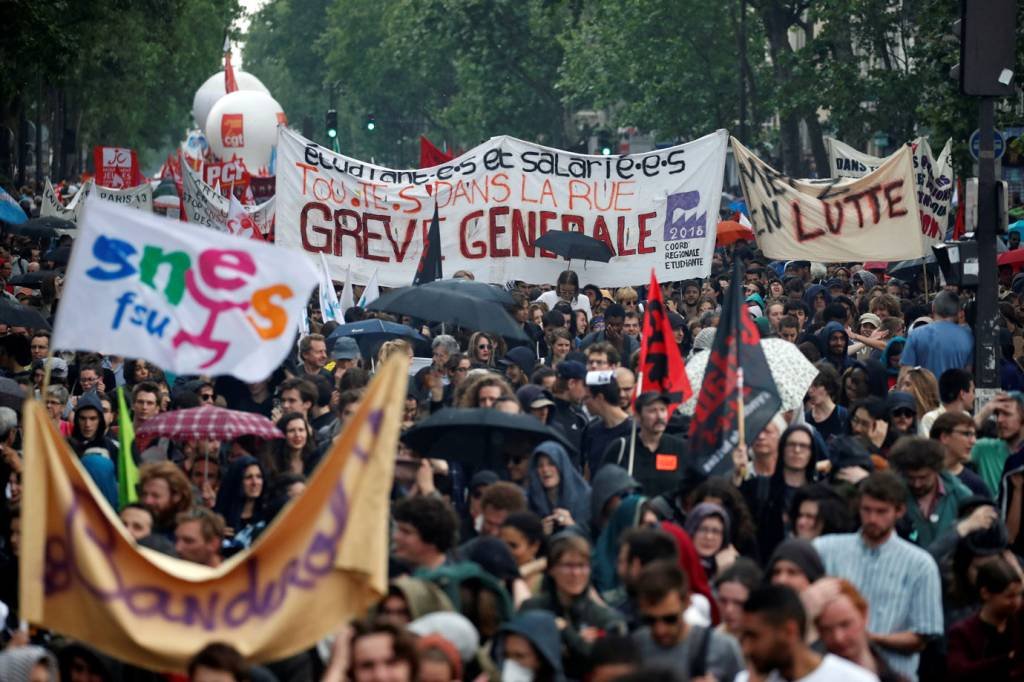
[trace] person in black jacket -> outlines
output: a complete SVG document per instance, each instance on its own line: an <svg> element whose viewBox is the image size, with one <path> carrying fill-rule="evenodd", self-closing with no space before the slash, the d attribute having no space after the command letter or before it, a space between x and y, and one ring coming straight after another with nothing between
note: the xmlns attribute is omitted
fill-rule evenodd
<svg viewBox="0 0 1024 682"><path fill-rule="evenodd" d="M70 445L81 458L88 449L99 449L105 451L109 459L116 464L119 447L116 441L106 435L107 430L101 401L96 391L90 391L80 396L74 411L72 433L70 439Z"/></svg>
<svg viewBox="0 0 1024 682"><path fill-rule="evenodd" d="M776 547L785 537L792 520L787 518L787 513L798 489L816 479L816 461L826 459L810 427L801 424L788 427L779 439L777 464L772 476L755 476L743 481L740 489L757 524L758 547L762 556L770 556Z"/></svg>

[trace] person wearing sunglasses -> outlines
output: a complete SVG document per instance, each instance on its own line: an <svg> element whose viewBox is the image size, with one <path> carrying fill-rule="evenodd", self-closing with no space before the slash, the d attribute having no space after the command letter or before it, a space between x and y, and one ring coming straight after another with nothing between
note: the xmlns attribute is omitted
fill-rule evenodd
<svg viewBox="0 0 1024 682"><path fill-rule="evenodd" d="M469 345L467 353L470 358L473 367L482 367L489 368L494 366L494 353L495 349L493 340L486 334L482 332L474 332L469 339Z"/></svg>
<svg viewBox="0 0 1024 682"><path fill-rule="evenodd" d="M887 398L888 420L890 429L900 435L916 435L918 431L916 405L914 396L909 393L900 391L892 391Z"/></svg>
<svg viewBox="0 0 1024 682"><path fill-rule="evenodd" d="M645 664L687 671L689 680L710 676L718 680L732 680L744 667L742 654L736 640L730 636L706 627L687 624L683 616L690 601L689 579L675 561L658 559L642 569L634 585L640 619L644 626L633 634L633 640Z"/></svg>

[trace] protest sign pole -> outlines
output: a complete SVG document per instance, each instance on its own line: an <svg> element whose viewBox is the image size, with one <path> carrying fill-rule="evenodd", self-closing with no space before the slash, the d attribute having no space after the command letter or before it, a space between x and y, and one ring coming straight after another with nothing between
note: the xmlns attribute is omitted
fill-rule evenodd
<svg viewBox="0 0 1024 682"><path fill-rule="evenodd" d="M634 464L635 447L637 432L637 416L635 412L632 418L632 423L630 441L630 447L628 463L628 472L630 476L633 474ZM634 402L636 397L642 393L643 371L637 373L637 379L635 387Z"/></svg>
<svg viewBox="0 0 1024 682"><path fill-rule="evenodd" d="M981 97L979 114L980 148L978 167L978 205L977 210L978 224L976 235L978 254L978 288L976 298L975 355L975 380L977 388L994 389L999 387L998 363L999 359L998 332L998 272L996 258L996 207L994 138L994 97Z"/></svg>
<svg viewBox="0 0 1024 682"><path fill-rule="evenodd" d="M744 380L743 367L737 368L737 397L738 441L738 445L745 445L745 409L743 396L744 384Z"/></svg>

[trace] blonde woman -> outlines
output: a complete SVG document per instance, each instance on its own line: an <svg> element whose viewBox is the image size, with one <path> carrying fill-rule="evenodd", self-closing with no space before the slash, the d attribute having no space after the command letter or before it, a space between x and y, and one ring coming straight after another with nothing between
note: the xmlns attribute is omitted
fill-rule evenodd
<svg viewBox="0 0 1024 682"><path fill-rule="evenodd" d="M408 342L403 339L392 339L382 343L377 352L376 362L378 366L393 355L399 354L403 354L408 357L410 363L414 356L413 348Z"/></svg>
<svg viewBox="0 0 1024 682"><path fill-rule="evenodd" d="M917 415L917 421L921 421L925 414L937 408L940 404L938 383L933 373L929 370L922 367L912 367L905 370L903 374L899 379L896 386L896 390L908 393L914 396Z"/></svg>

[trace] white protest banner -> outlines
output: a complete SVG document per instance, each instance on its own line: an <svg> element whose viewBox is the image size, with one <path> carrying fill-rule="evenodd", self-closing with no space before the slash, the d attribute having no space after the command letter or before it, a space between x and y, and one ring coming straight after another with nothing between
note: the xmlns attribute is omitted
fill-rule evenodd
<svg viewBox="0 0 1024 682"><path fill-rule="evenodd" d="M258 240L266 240L252 216L233 194L229 196L229 208L226 223L226 227L228 232L235 235Z"/></svg>
<svg viewBox="0 0 1024 682"><path fill-rule="evenodd" d="M316 271L305 258L282 258L282 250L271 245L183 225L176 221L90 198L86 203L66 274L64 293L54 327L53 344L65 350L87 350L146 359L175 374L232 375L246 382L262 381L284 360L290 349L294 333L316 280Z"/></svg>
<svg viewBox="0 0 1024 682"><path fill-rule="evenodd" d="M922 233L928 245L944 241L949 222L953 192L955 187L951 153L953 140L949 139L936 159L926 137L919 137L910 143L913 150L913 161ZM849 145L833 138L824 137L829 156L831 178L843 177L858 178L880 167L889 157L878 157L860 152Z"/></svg>
<svg viewBox="0 0 1024 682"><path fill-rule="evenodd" d="M502 283L512 279L551 283L567 265L566 260L533 246L534 239L551 230L574 230L606 242L614 255L610 263L573 263L582 280L608 286L647 284L653 267L663 282L709 275L724 171L727 132L719 131L687 144L642 154L619 156L586 156L549 148L508 137L495 137L447 163L427 169L392 170L333 153L287 129L279 128L277 171L277 243L306 252L312 260L325 253L333 279L341 280L349 266L356 283L365 283L379 267L380 286L404 286L413 280L437 200L446 273L466 269L484 282Z"/></svg>
<svg viewBox="0 0 1024 682"><path fill-rule="evenodd" d="M181 164L183 201L188 222L196 223L221 232L231 232L228 223L230 216L230 201L214 188L203 182L198 172L192 169L188 163ZM271 232L275 217L275 199L272 198L263 204L246 210L262 236Z"/></svg>
<svg viewBox="0 0 1024 682"><path fill-rule="evenodd" d="M77 223L83 198L89 194L92 186L91 182L83 183L78 191L66 206L59 199L49 179L46 178L40 211L40 215L46 217L54 217Z"/></svg>
<svg viewBox="0 0 1024 682"><path fill-rule="evenodd" d="M95 185L94 189L97 197L120 205L149 212L153 211L153 190L151 185L147 182L141 185L127 189L117 189Z"/></svg>
<svg viewBox="0 0 1024 682"><path fill-rule="evenodd" d="M913 157L922 234L930 244L944 242L951 218L953 192L955 187L952 160L952 140L948 139L938 157L934 157L927 139L922 137L915 142Z"/></svg>
<svg viewBox="0 0 1024 682"><path fill-rule="evenodd" d="M874 260L891 261L923 257L927 251L921 235L910 147L906 147L885 161L878 170L860 179L800 180L787 177L758 159L737 140L732 139L733 150L758 245L767 257L780 260L804 259L821 262L843 262Z"/></svg>
<svg viewBox="0 0 1024 682"><path fill-rule="evenodd" d="M830 177L837 178L859 178L878 169L889 157L880 157L861 152L849 145L829 136L825 136L824 140L829 159Z"/></svg>

